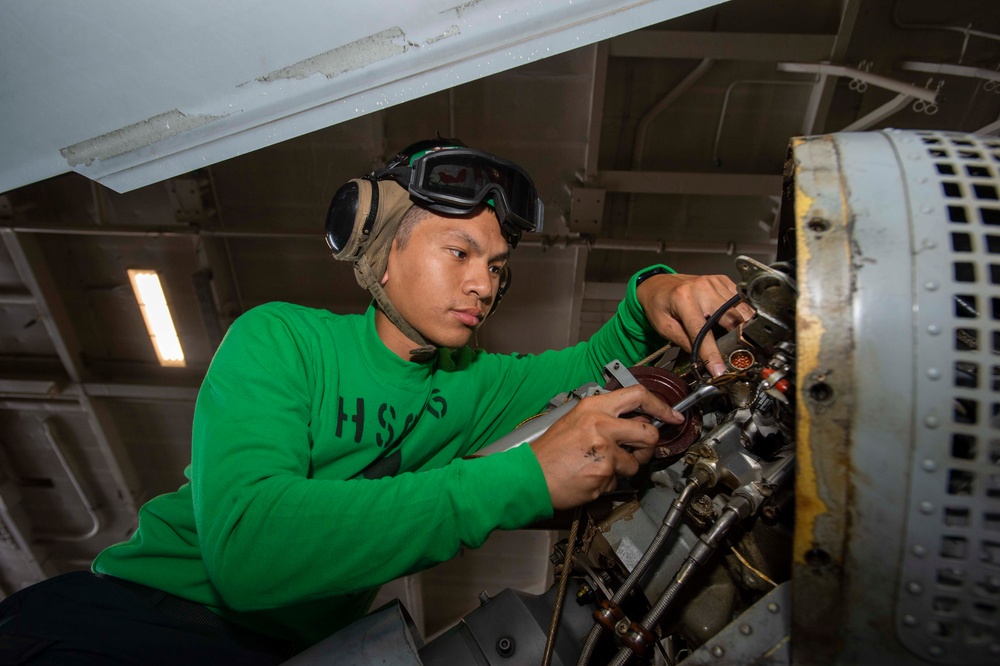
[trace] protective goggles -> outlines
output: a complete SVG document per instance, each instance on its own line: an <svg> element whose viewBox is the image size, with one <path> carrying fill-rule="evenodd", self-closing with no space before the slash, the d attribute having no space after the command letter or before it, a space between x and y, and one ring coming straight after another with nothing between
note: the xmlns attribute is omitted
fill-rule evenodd
<svg viewBox="0 0 1000 666"><path fill-rule="evenodd" d="M427 209L445 214L460 215L466 213L485 203L495 209L505 240L515 248L523 231L533 231L542 225L544 208L531 178L516 164L480 150L461 147L444 147L411 156L400 156L375 176L380 179L391 178L404 187Z"/></svg>

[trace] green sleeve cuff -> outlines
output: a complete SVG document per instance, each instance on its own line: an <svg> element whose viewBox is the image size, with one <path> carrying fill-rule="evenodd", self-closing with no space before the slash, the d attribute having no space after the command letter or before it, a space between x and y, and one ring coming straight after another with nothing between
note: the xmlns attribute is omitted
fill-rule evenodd
<svg viewBox="0 0 1000 666"><path fill-rule="evenodd" d="M657 264L648 267L636 272L630 279L628 283L626 297L621 305L620 311L629 321L638 322L645 329L652 330L648 323L644 311L637 298L637 280L643 275L657 269L661 269L668 274L676 274L675 270L664 264Z"/></svg>
<svg viewBox="0 0 1000 666"><path fill-rule="evenodd" d="M471 520L485 520L480 527L486 530L481 534L469 534L468 538L475 541L483 540L493 528L517 529L552 516L553 512L551 499L542 469L529 445L523 444L506 451L481 458L476 458L459 461L465 468L462 493L472 510L469 515Z"/></svg>

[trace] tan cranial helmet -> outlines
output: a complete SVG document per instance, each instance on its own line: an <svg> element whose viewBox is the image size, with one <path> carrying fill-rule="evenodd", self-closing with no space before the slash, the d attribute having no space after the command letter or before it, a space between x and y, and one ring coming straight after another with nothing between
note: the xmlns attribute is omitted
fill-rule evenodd
<svg viewBox="0 0 1000 666"><path fill-rule="evenodd" d="M353 262L355 277L359 285L371 293L379 307L406 336L421 345L410 352L417 356L433 353L436 349L401 316L389 300L381 284L381 280L385 273L392 242L403 218L414 205L407 190L393 180L378 180L367 176L359 179L353 179L338 190L331 204L327 222L327 241L336 258Z"/></svg>
<svg viewBox="0 0 1000 666"><path fill-rule="evenodd" d="M531 178L521 167L496 155L467 147L459 140L438 138L415 143L398 153L388 165L361 178L351 180L336 192L328 212L326 224L326 240L336 259L354 262L356 279L361 286L371 292L380 308L403 333L421 345L413 354L432 352L436 349L403 319L390 302L381 286L393 240L405 215L415 205L441 215L466 215L485 204L495 213L501 233L511 248L516 247L523 231L534 231L541 226L544 209ZM494 311L510 284L510 271L505 266L489 313Z"/></svg>

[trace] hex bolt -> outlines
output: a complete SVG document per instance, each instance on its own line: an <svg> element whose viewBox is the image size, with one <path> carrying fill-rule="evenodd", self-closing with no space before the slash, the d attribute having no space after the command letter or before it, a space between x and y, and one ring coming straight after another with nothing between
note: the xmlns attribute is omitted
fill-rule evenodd
<svg viewBox="0 0 1000 666"><path fill-rule="evenodd" d="M506 636L498 639L496 646L496 650L499 655L504 658L509 658L514 654L516 647L514 639Z"/></svg>

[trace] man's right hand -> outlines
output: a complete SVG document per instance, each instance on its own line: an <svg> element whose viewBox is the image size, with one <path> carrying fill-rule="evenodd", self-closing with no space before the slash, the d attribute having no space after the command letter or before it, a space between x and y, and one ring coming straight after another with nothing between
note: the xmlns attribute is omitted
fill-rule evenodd
<svg viewBox="0 0 1000 666"><path fill-rule="evenodd" d="M582 399L577 406L558 420L540 437L530 444L543 471L554 509L568 509L584 504L615 488L618 476L631 476L637 473L640 465L649 461L660 432L643 417L621 418L622 414L638 412L668 423L682 423L685 417L672 409L642 386L633 386Z"/></svg>

